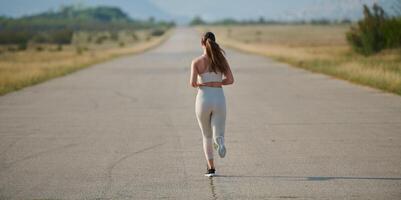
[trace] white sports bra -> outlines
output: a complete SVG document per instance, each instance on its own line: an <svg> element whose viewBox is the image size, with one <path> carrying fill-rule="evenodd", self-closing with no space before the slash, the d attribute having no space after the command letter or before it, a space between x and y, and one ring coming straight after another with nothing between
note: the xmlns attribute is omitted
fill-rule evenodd
<svg viewBox="0 0 401 200"><path fill-rule="evenodd" d="M200 83L215 82L222 82L222 73L220 72L215 73L215 72L211 71L213 72L205 72L201 74L197 75L199 76L199 81Z"/></svg>

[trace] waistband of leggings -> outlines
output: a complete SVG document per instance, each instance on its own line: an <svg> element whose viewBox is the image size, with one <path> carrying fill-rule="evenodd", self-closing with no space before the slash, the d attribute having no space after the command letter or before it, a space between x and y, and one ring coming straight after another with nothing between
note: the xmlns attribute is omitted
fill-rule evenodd
<svg viewBox="0 0 401 200"><path fill-rule="evenodd" d="M204 89L219 90L223 90L223 87L215 87L203 86L199 86L198 89Z"/></svg>

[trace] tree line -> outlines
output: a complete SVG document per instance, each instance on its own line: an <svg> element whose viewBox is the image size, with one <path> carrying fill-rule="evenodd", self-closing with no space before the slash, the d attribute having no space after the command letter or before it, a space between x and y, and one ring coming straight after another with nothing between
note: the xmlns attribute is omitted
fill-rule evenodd
<svg viewBox="0 0 401 200"><path fill-rule="evenodd" d="M169 28L175 25L174 22L157 21L153 18L149 18L149 20L136 20L132 19L120 9L116 7L102 6L97 7L81 8L73 6L64 6L58 11L50 11L34 15L17 18L0 17L0 44L16 44L22 46L26 45L28 42L62 44L70 44L72 39L73 33L77 31L109 31L114 32L122 30L155 29L161 30Z"/></svg>
<svg viewBox="0 0 401 200"><path fill-rule="evenodd" d="M204 20L199 16L195 16L190 22L189 24L193 26L200 25L270 25L291 24L301 24L299 25L306 24L326 25L337 24L351 24L352 22L351 20L346 18L339 20L332 20L323 18L319 19L303 20L296 20L288 21L274 20L266 19L263 17L259 17L258 19L238 20L230 18L228 18L211 22L207 22Z"/></svg>

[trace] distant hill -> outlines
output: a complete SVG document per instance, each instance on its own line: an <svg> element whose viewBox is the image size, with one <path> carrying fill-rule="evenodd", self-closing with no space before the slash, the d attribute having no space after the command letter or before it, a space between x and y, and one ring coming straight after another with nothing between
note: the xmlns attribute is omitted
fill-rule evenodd
<svg viewBox="0 0 401 200"><path fill-rule="evenodd" d="M170 24L153 20L135 20L130 17L124 12L120 8L107 6L89 7L84 8L75 6L66 6L57 11L49 11L38 14L16 18L6 18L4 17L0 18L0 31L8 30L17 31L40 31L64 29L77 30L107 30L130 29L147 28L160 25L165 25L169 26Z"/></svg>
<svg viewBox="0 0 401 200"><path fill-rule="evenodd" d="M65 6L59 12L50 11L39 14L23 17L19 19L36 20L47 20L45 19L58 20L56 19L64 20L68 19L71 20L79 20L98 21L102 22L125 21L131 21L130 17L119 8L113 7L102 6L90 8L77 8L73 6Z"/></svg>
<svg viewBox="0 0 401 200"><path fill-rule="evenodd" d="M145 20L137 20L130 18L127 14L117 7L112 7L104 6L84 8L75 6L66 6L57 11L48 11L43 13L17 18L0 17L0 44L25 44L29 41L33 40L37 42L47 43L69 44L71 40L73 33L77 31L106 31L115 33L120 30L134 30L150 28L164 29L173 26L174 24L161 21L157 21L153 19Z"/></svg>
<svg viewBox="0 0 401 200"><path fill-rule="evenodd" d="M158 20L166 20L170 21L174 19L174 16L161 9L150 0L131 0L133 1L124 0L106 1L90 0L80 1L84 3L74 3L79 1L71 0L36 0L30 4L28 0L14 0L17 2L8 2L4 1L3 4L0 0L0 15L16 18L28 15L32 15L46 11L51 10L59 10L61 5L67 3L67 5L76 5L76 7L95 7L99 6L114 7L122 8L123 11L129 16L134 19L141 20L146 20L152 17ZM24 4L29 4L29 6L24 6Z"/></svg>

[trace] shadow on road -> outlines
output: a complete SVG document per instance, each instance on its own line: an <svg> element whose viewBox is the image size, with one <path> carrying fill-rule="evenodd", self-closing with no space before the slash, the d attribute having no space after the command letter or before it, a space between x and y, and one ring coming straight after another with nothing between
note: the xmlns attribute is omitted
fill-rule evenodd
<svg viewBox="0 0 401 200"><path fill-rule="evenodd" d="M217 197L216 188L213 182L213 178L211 177L209 178L210 182L210 186L212 198L213 200L217 200Z"/></svg>
<svg viewBox="0 0 401 200"><path fill-rule="evenodd" d="M338 180L383 180L400 181L401 177L349 177L337 176L339 177L331 176L253 176L233 175L216 175L214 177L236 178L262 178L275 179L279 179L295 181L317 181Z"/></svg>

